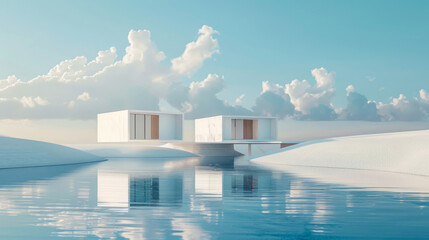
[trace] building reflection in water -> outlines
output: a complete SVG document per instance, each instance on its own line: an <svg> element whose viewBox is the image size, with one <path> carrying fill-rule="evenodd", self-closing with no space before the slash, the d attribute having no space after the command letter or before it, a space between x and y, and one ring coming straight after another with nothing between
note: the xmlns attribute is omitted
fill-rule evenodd
<svg viewBox="0 0 429 240"><path fill-rule="evenodd" d="M143 206L160 205L166 204L168 205L181 203L183 198L183 177L179 175L161 176L141 175L137 173L115 173L98 171L97 182L97 198L98 206L123 208Z"/></svg>
<svg viewBox="0 0 429 240"><path fill-rule="evenodd" d="M243 169L241 170L237 170L231 173L229 177L230 183L229 182L230 189L227 191L232 195L255 196L262 196L265 192L269 191L274 187L273 183L272 174L268 172L264 171L255 170L247 169Z"/></svg>
<svg viewBox="0 0 429 240"><path fill-rule="evenodd" d="M128 207L129 199L129 178L128 174L124 173L117 173L101 172L99 171L97 175L97 200L98 206L107 207L117 207L119 208L124 207Z"/></svg>
<svg viewBox="0 0 429 240"><path fill-rule="evenodd" d="M231 191L234 193L243 192L247 193L256 192L258 188L258 176L250 174L237 174L232 176L231 187Z"/></svg>
<svg viewBox="0 0 429 240"><path fill-rule="evenodd" d="M154 204L158 203L159 199L159 177L148 177L144 178L134 177L130 177L129 198L130 206L139 206L149 204Z"/></svg>
<svg viewBox="0 0 429 240"><path fill-rule="evenodd" d="M200 194L206 195L209 197L222 197L223 189L223 172L221 171L204 168L196 167L195 170L195 193Z"/></svg>

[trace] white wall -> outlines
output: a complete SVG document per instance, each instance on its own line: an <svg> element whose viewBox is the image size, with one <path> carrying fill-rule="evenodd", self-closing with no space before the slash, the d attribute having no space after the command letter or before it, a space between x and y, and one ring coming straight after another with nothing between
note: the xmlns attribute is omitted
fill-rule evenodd
<svg viewBox="0 0 429 240"><path fill-rule="evenodd" d="M223 117L223 139L226 140L232 139L232 118L228 117Z"/></svg>
<svg viewBox="0 0 429 240"><path fill-rule="evenodd" d="M97 206L106 207L129 207L129 175L124 173L114 173L102 172L98 171L97 178Z"/></svg>
<svg viewBox="0 0 429 240"><path fill-rule="evenodd" d="M271 119L258 119L258 140L273 140L272 136L271 125Z"/></svg>
<svg viewBox="0 0 429 240"><path fill-rule="evenodd" d="M271 122L271 138L275 140L278 140L278 119L272 119Z"/></svg>
<svg viewBox="0 0 429 240"><path fill-rule="evenodd" d="M253 127L255 131L254 135L257 140L263 140L268 141L277 140L277 119L239 116L216 116L214 117L204 118L195 120L195 142L212 142L231 141L243 139L243 119L257 120L258 125ZM232 122L233 119L236 119L237 125L236 138L234 138Z"/></svg>
<svg viewBox="0 0 429 240"><path fill-rule="evenodd" d="M229 121L226 121L229 123L230 127L227 131L227 129L224 129L224 132L228 132L230 136L229 138L224 137L224 140L230 140L234 139L235 140L239 140L244 138L244 134L243 132L244 128L244 124L243 119L235 119L229 118L228 117Z"/></svg>
<svg viewBox="0 0 429 240"><path fill-rule="evenodd" d="M150 139L151 135L151 115L159 115L159 136L159 140L183 140L183 115L177 114L166 114L154 112L148 112L130 111L126 110L122 111L99 114L97 122L98 138L98 142L123 142L147 140L153 141L158 139ZM136 114L136 122L141 124L135 124L137 126L135 139L131 138L132 132L134 130L134 119L129 116ZM144 135L146 132L146 138Z"/></svg>
<svg viewBox="0 0 429 240"><path fill-rule="evenodd" d="M135 139L145 139L145 130L146 132L145 126L145 122L146 120L145 115L139 114L135 114L135 135ZM134 121L130 121L130 124L134 123ZM129 128L133 131L134 127ZM134 114L131 115L134 116ZM129 134L132 135L134 134Z"/></svg>
<svg viewBox="0 0 429 240"><path fill-rule="evenodd" d="M195 140L195 121L193 120L184 120L183 129L183 140L187 142L194 142Z"/></svg>
<svg viewBox="0 0 429 240"><path fill-rule="evenodd" d="M145 130L145 134L144 139L151 139L151 115L147 114L144 115L145 120L145 124L144 126Z"/></svg>
<svg viewBox="0 0 429 240"><path fill-rule="evenodd" d="M200 194L208 194L204 197L218 197L222 195L223 191L223 172L221 171L216 171L200 168L195 168L195 193Z"/></svg>
<svg viewBox="0 0 429 240"><path fill-rule="evenodd" d="M275 144L269 143L271 144L256 143L258 144L251 144L250 153L251 156L253 156L275 151L281 148L281 144ZM248 156L249 150L249 144L234 144L234 150L247 156Z"/></svg>
<svg viewBox="0 0 429 240"><path fill-rule="evenodd" d="M98 114L97 119L98 142L124 142L128 141L129 137L129 113L126 109L125 111L112 112L108 113Z"/></svg>
<svg viewBox="0 0 429 240"><path fill-rule="evenodd" d="M182 115L176 115L175 117L176 125L175 138L179 140L184 140L184 116Z"/></svg>
<svg viewBox="0 0 429 240"><path fill-rule="evenodd" d="M221 142L222 140L222 116L215 116L217 117L204 118L195 120L195 141L198 142Z"/></svg>
<svg viewBox="0 0 429 240"><path fill-rule="evenodd" d="M176 117L175 115L165 114L160 114L159 117L159 139L162 140L166 140L177 139L176 134L176 129L177 125L176 121Z"/></svg>

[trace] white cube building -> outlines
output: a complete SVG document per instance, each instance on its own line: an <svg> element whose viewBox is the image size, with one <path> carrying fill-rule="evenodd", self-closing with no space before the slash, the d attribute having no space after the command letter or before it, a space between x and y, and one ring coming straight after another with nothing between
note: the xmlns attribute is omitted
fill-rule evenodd
<svg viewBox="0 0 429 240"><path fill-rule="evenodd" d="M224 142L268 141L277 141L277 119L272 117L248 116L227 116L222 115L197 119L195 121L195 142Z"/></svg>
<svg viewBox="0 0 429 240"><path fill-rule="evenodd" d="M97 119L98 142L131 142L145 140L183 140L183 129L184 117L182 113L170 113L151 111L129 110L125 110L121 111L98 114Z"/></svg>

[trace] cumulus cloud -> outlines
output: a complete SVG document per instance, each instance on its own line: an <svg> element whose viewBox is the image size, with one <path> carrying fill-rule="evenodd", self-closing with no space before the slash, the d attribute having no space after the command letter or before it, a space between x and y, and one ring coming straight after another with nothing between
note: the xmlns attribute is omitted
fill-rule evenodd
<svg viewBox="0 0 429 240"><path fill-rule="evenodd" d="M242 103L242 101L245 96L245 94L241 94L240 96L236 98L235 103L237 104Z"/></svg>
<svg viewBox="0 0 429 240"><path fill-rule="evenodd" d="M420 97L423 102L429 104L429 94L423 89L422 88L419 92L419 95Z"/></svg>
<svg viewBox="0 0 429 240"><path fill-rule="evenodd" d="M30 97L24 96L22 98L18 99L14 98L17 100L21 103L24 108L33 108L37 106L44 106L48 105L49 102L48 101L44 99L39 96L32 98L34 97Z"/></svg>
<svg viewBox="0 0 429 240"><path fill-rule="evenodd" d="M319 121L323 121L336 120L338 116L335 110L332 105L328 106L328 105L321 104L316 107L311 108L309 112L310 113L308 113L304 115L299 115L298 119L302 120Z"/></svg>
<svg viewBox="0 0 429 240"><path fill-rule="evenodd" d="M347 96L347 106L343 109L335 109L332 103L332 99L335 95L335 74L322 67L311 70L316 84L312 85L306 80L294 80L284 85L276 84L272 84L267 81L262 83L262 91L260 95L256 100L253 110L256 114L275 116L280 118L289 117L301 120L351 120L374 121L413 121L428 120L429 116L429 95L423 88L419 93L419 97L409 99L401 94L398 98L394 98L390 103L378 103L369 100L362 94L356 92L354 86L350 85L346 88Z"/></svg>
<svg viewBox="0 0 429 240"><path fill-rule="evenodd" d="M197 39L187 44L182 55L172 59L170 63L165 63L166 56L164 52L160 51L151 39L151 33L146 30L131 30L128 35L129 46L126 47L124 56L118 59L116 48L112 47L106 50L98 52L98 56L89 62L86 57L82 56L60 62L46 73L27 82L20 81L16 76L10 76L6 79L0 80L0 118L67 118L82 119L95 118L96 113L126 109L158 110L160 102L167 102L173 107L185 113L186 118L194 118L221 114L254 115L267 115L282 118L286 117L303 120L340 120L398 121L427 120L429 111L429 95L425 90L421 89L417 98L407 98L402 94L388 103L376 103L367 99L364 95L357 93L352 85L347 86L347 106L343 109L336 109L331 102L336 93L334 86L336 77L334 72L329 72L323 67L310 70L314 80L295 80L281 84L275 84L268 81L262 82L262 90L251 110L239 106L245 96L244 93L237 98L235 103L231 104L219 98L219 94L226 86L225 77L217 74L208 74L204 80L194 80L188 85L183 84L182 78L190 77L214 54L219 53L218 41L215 37L217 33L213 28L205 25L199 29Z"/></svg>
<svg viewBox="0 0 429 240"><path fill-rule="evenodd" d="M401 93L398 98L393 98L391 102L386 104L379 103L377 107L380 115L382 116L384 120L391 121L415 121L424 120L428 119L428 109L424 100L425 99L421 99L415 98L409 99Z"/></svg>
<svg viewBox="0 0 429 240"><path fill-rule="evenodd" d="M270 84L267 80L262 83L262 91L260 95L256 100L253 110L256 114L260 115L264 115L277 117L282 118L294 115L295 111L295 106L291 103L290 96L286 94L283 87L278 84Z"/></svg>
<svg viewBox="0 0 429 240"><path fill-rule="evenodd" d="M350 93L355 91L355 89L353 85L348 85L346 89L347 95L351 94Z"/></svg>
<svg viewBox="0 0 429 240"><path fill-rule="evenodd" d="M76 100L85 101L89 101L90 99L90 94L88 92L84 92L76 98L78 99Z"/></svg>
<svg viewBox="0 0 429 240"><path fill-rule="evenodd" d="M316 86L311 86L308 81L304 80L300 81L298 80L294 80L290 83L285 85L285 92L290 95L292 103L296 106L296 110L300 111L303 115L309 114L313 108L316 108L320 105L324 105L330 108L331 101L335 94L334 81L335 83L335 72L328 73L327 69L323 68L313 69L311 72L316 82Z"/></svg>
<svg viewBox="0 0 429 240"><path fill-rule="evenodd" d="M429 116L429 100L427 92L422 89L419 92L419 97L409 99L405 95L401 94L396 98L392 98L391 103L386 103L371 101L366 98L363 94L357 93L352 85L350 85L346 88L347 94L347 107L341 111L339 119L344 120L353 120L376 121L419 121L428 120Z"/></svg>
<svg viewBox="0 0 429 240"><path fill-rule="evenodd" d="M11 75L13 76L9 76L7 79L1 80L0 81L0 91L13 86L19 82L21 81L14 75Z"/></svg>
<svg viewBox="0 0 429 240"><path fill-rule="evenodd" d="M112 47L104 51L100 51L94 60L89 61L83 56L61 62L52 68L47 74L39 76L27 82L22 82L13 75L4 80L0 80L0 116L10 118L94 118L98 112L102 112L125 109L137 109L158 110L160 99L173 98L172 96L177 93L176 99L184 97L180 102L180 108L190 112L197 108L202 113L202 108L189 105L192 99L188 99L187 94L179 93L181 88L187 91L188 87L181 85L181 76L191 74L200 68L205 60L209 58L218 51L218 42L212 36L217 32L208 26L204 26L200 29L198 39L188 44L183 54L173 60L171 66L162 62L166 57L164 52L158 50L156 46L152 41L150 32L146 30L131 30L128 35L129 45L124 56L118 60L116 48ZM202 88L206 89L217 86L210 85ZM212 96L216 103L222 101ZM180 90L175 90L172 86L176 86ZM219 90L214 88L211 92Z"/></svg>
<svg viewBox="0 0 429 240"><path fill-rule="evenodd" d="M203 117L222 114L254 115L250 110L249 110L239 106L234 106L218 98L217 94L225 88L224 77L216 74L209 74L203 81L193 82L187 87L180 87L176 85L174 90L170 92L171 95L168 99L170 104L178 108L187 113L185 117L192 118Z"/></svg>
<svg viewBox="0 0 429 240"><path fill-rule="evenodd" d="M349 85L346 90L347 92L347 104L346 108L342 111L340 115L340 119L345 120L358 120L373 121L377 121L382 120L380 116L377 109L376 103L368 100L365 96L356 92L355 91L353 86Z"/></svg>
<svg viewBox="0 0 429 240"><path fill-rule="evenodd" d="M336 118L336 114L332 105L331 101L335 93L334 85L335 79L335 73L329 73L324 67L313 69L311 72L315 80L316 84L312 86L307 80L294 80L282 86L278 84L271 84L268 82L263 82L261 95L257 99L254 109L256 112L281 117L293 115L298 119L313 120L330 120Z"/></svg>
<svg viewBox="0 0 429 240"><path fill-rule="evenodd" d="M199 36L197 40L187 44L185 50L181 56L176 58L172 60L172 69L180 74L186 74L190 75L200 68L204 60L211 57L215 53L219 53L218 46L218 40L213 38L213 34L218 33L212 27L205 25L199 30Z"/></svg>

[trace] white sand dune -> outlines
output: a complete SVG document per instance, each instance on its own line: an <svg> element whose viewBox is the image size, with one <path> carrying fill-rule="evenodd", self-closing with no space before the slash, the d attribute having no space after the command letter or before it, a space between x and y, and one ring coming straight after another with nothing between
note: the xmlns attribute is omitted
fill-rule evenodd
<svg viewBox="0 0 429 240"><path fill-rule="evenodd" d="M71 147L93 154L101 157L110 158L168 158L179 157L177 158L193 157L198 156L191 153L180 149L176 149L165 147L165 144L127 143L107 143L105 144L84 144L68 145Z"/></svg>
<svg viewBox="0 0 429 240"><path fill-rule="evenodd" d="M276 152L269 155L255 157L252 161L265 167L290 173L300 177L314 179L315 181L338 185L343 185L357 189L399 192L410 192L418 194L429 194L429 148L429 131L423 131L403 132L384 134L364 135L358 136L337 138L315 141L299 144Z"/></svg>
<svg viewBox="0 0 429 240"><path fill-rule="evenodd" d="M85 163L105 160L103 158L78 150L68 147L60 145L38 141L21 139L6 137L0 137L0 168L31 167L70 164Z"/></svg>
<svg viewBox="0 0 429 240"><path fill-rule="evenodd" d="M373 170L400 173L429 176L429 130L401 132L381 134L365 135L345 137L314 141L295 145L271 154L253 158L252 161L258 163L266 165L282 165L284 169L286 165L295 166L304 166L333 168L354 169Z"/></svg>

